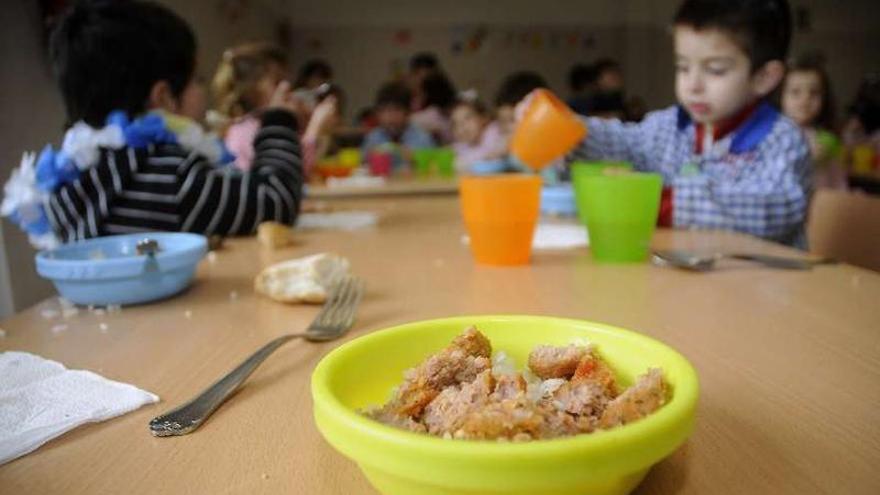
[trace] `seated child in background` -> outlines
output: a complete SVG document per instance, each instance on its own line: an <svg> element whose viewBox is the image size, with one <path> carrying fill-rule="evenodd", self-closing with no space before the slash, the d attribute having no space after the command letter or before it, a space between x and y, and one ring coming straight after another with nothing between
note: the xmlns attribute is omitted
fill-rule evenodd
<svg viewBox="0 0 880 495"><path fill-rule="evenodd" d="M262 220L272 220L292 224L300 208L302 173L294 117L286 106L265 110L254 144L256 150L251 173L242 174L231 167L218 167L224 150L220 141L205 134L196 123L205 111L204 94L195 77L196 40L188 24L165 7L141 1L119 2L77 2L60 20L50 39L50 55L71 126L66 133L62 149L56 153L48 145L37 160L28 153L6 186L2 211L30 234L32 242L41 247L103 235L155 230L197 232L207 234L251 234Z"/></svg>
<svg viewBox="0 0 880 495"><path fill-rule="evenodd" d="M848 118L842 130L842 135L849 163L857 172L864 172L866 168L880 168L880 75L869 75L863 81L852 104L848 108Z"/></svg>
<svg viewBox="0 0 880 495"><path fill-rule="evenodd" d="M508 142L512 135L516 125L515 106L535 89L548 87L547 83L539 74L529 71L521 71L509 75L502 81L495 99L496 122L503 138Z"/></svg>
<svg viewBox="0 0 880 495"><path fill-rule="evenodd" d="M502 137L498 122L490 122L489 113L485 105L474 97L460 100L453 109L452 116L452 123L454 139L453 146L455 153L455 165L458 173L468 172L474 163L500 159L507 155L507 141Z"/></svg>
<svg viewBox="0 0 880 495"><path fill-rule="evenodd" d="M802 57L790 65L782 86L780 106L784 114L801 127L808 139L814 167L814 183L816 187L846 188L846 174L840 162L842 149L839 139L833 134L834 124L834 106L829 78L820 60L815 57Z"/></svg>
<svg viewBox="0 0 880 495"><path fill-rule="evenodd" d="M662 173L666 187L660 220L661 225L735 230L790 244L804 245L804 221L809 197L811 168L808 144L799 128L764 100L782 81L791 30L790 12L786 0L685 0L674 18L674 41L676 60L676 90L679 106L649 113L641 123L625 123L615 120L587 118L588 135L572 155L576 159L618 159L632 162L638 170Z"/></svg>
<svg viewBox="0 0 880 495"><path fill-rule="evenodd" d="M444 145L451 143L453 138L452 133L452 124L450 118L451 113L456 101L456 91L453 85L446 75L441 72L436 72L429 75L422 80L422 91L424 107L417 111L412 112L409 121L430 134L437 144Z"/></svg>
<svg viewBox="0 0 880 495"><path fill-rule="evenodd" d="M259 112L267 108L280 83L286 79L287 69L287 54L274 44L257 42L244 44L225 51L212 82L212 92L216 102L215 109L221 115L230 120L222 132L227 148L236 156L235 165L242 170L249 170L254 156L253 140L260 127Z"/></svg>
<svg viewBox="0 0 880 495"><path fill-rule="evenodd" d="M308 125L302 136L303 163L308 177L312 176L316 166L319 161L338 152L340 144L337 133L341 128L343 120L342 115L345 95L337 85L330 85L326 92L319 96L315 107L310 116Z"/></svg>
<svg viewBox="0 0 880 495"><path fill-rule="evenodd" d="M303 64L300 68L294 86L295 90L313 90L325 83L331 83L333 78L333 71L330 65L326 61L319 59L312 59Z"/></svg>
<svg viewBox="0 0 880 495"><path fill-rule="evenodd" d="M399 147L402 156L397 157L395 168L401 167L404 162L410 162L411 150L421 148L429 148L435 145L434 141L430 135L409 121L411 93L404 84L392 82L382 86L377 94L375 102L375 113L378 125L365 136L362 150L365 157L372 151L385 149L389 147Z"/></svg>
<svg viewBox="0 0 880 495"><path fill-rule="evenodd" d="M568 81L570 92L570 97L565 101L573 111L581 115L589 115L591 100L596 88L596 73L593 65L581 64L575 64L570 70L568 76Z"/></svg>

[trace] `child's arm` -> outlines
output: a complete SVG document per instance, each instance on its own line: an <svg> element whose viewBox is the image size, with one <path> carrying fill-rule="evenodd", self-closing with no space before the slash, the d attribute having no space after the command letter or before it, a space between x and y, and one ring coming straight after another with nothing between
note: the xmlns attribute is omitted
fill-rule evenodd
<svg viewBox="0 0 880 495"><path fill-rule="evenodd" d="M684 177L676 177L672 182L673 225L678 226L692 226L735 230L768 239L791 243L803 224L807 210L811 164L808 145L800 137L780 146L783 139L776 138L776 144L760 151L753 166L741 177L726 175L710 176L706 174Z"/></svg>
<svg viewBox="0 0 880 495"><path fill-rule="evenodd" d="M156 230L197 232L205 234L243 234L253 232L261 221L270 220L291 224L298 215L303 183L298 140L294 130L295 118L286 111L269 111L263 116L263 123L255 141L255 156L251 172L242 173L233 167L218 167L196 151L190 152L175 144L159 144L147 149L124 148L117 150L104 150L100 163L81 175L77 180L61 186L49 199L47 213L54 230L64 242L104 235Z"/></svg>
<svg viewBox="0 0 880 495"><path fill-rule="evenodd" d="M655 130L666 116L661 111L646 117L641 123L626 123L616 119L610 119L590 117L581 117L587 126L587 136L568 157L573 160L617 160L631 162L637 170L649 170L649 157L648 148L652 143L651 137L655 134Z"/></svg>
<svg viewBox="0 0 880 495"><path fill-rule="evenodd" d="M182 167L178 172L180 188L179 192L180 230L210 234L234 235L252 233L261 222L270 220L293 225L298 213L302 196L303 174L299 141L295 131L296 121L293 115L283 110L269 110L262 116L262 125L254 141L254 158L250 173L239 174L227 168L218 168L204 160L195 161L190 167Z"/></svg>

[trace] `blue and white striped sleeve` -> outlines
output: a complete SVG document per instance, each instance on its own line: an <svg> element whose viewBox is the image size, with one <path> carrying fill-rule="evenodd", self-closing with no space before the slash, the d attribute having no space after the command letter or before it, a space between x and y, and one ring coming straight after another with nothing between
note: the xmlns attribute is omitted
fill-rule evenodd
<svg viewBox="0 0 880 495"><path fill-rule="evenodd" d="M739 174L680 176L673 179L673 225L678 226L691 226L734 230L777 241L790 242L802 229L806 214L809 196L811 163L808 146L800 134L793 132L778 132L768 138L767 143L757 150L754 160Z"/></svg>

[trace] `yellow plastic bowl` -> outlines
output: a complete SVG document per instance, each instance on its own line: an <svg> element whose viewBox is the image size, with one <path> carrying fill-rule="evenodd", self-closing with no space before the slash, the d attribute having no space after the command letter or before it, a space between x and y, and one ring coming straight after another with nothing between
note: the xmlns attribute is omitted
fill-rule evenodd
<svg viewBox="0 0 880 495"><path fill-rule="evenodd" d="M692 432L698 392L698 377L689 362L673 349L641 334L593 322L538 316L468 316L410 323L365 335L336 348L321 360L311 377L315 420L322 435L335 449L358 464L372 484L384 495L605 495L629 493L643 479L650 467L674 451ZM597 345L598 351L616 371L620 382L627 386L649 367L661 367L672 392L668 403L647 418L615 429L561 439L516 443L482 441L448 440L389 427L359 414L358 409L386 402L393 388L402 382L402 373L444 347L469 325L474 325L490 339L494 352L502 350L515 359L518 369L526 365L528 353L538 344L565 345L585 339Z"/></svg>

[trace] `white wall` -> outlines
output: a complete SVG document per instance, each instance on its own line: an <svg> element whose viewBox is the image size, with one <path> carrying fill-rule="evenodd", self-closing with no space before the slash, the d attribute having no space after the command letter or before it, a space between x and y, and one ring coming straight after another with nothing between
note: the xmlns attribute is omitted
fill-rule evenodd
<svg viewBox="0 0 880 495"><path fill-rule="evenodd" d="M325 0L321 2L302 0L265 0L265 4L286 12L293 27L292 60L295 66L314 56L327 59L336 70L337 80L350 96L349 113L370 103L378 86L413 53L422 50L435 51L459 87L476 86L488 99L493 95L501 78L515 68L533 68L543 73L554 89L565 92L565 74L572 63L592 60L600 56L613 56L623 64L629 93L643 97L652 108L673 102L671 40L668 33L668 25L678 5L679 0L548 0L537 2L533 0L457 0L442 2L391 0ZM880 23L875 0L792 0L792 8L807 7L812 14L812 32L796 32L792 47L793 55L808 49L820 49L826 53L840 108L851 99L863 73L880 70L880 61L875 48L880 45ZM459 32L470 30L481 25L487 26L490 33L486 49L474 55L454 55L449 47ZM596 46L588 50L569 50L562 42L557 50L545 46L552 33L594 33ZM505 33L518 31L539 32L546 40L544 49L503 49ZM413 40L405 47L393 42L394 34L402 29L411 30Z"/></svg>
<svg viewBox="0 0 880 495"><path fill-rule="evenodd" d="M4 182L13 168L17 167L23 150L39 150L49 141L58 142L63 121L62 104L53 84L44 54L37 3L21 0L5 4L0 22L0 36L4 69L0 78L0 106L5 112L0 121L0 176ZM0 259L7 263L0 271L0 316L4 316L11 310L28 306L52 293L52 288L48 283L37 277L34 270L33 251L26 238L15 225L3 219L0 235L4 252Z"/></svg>

